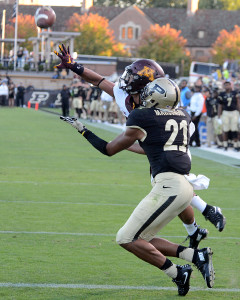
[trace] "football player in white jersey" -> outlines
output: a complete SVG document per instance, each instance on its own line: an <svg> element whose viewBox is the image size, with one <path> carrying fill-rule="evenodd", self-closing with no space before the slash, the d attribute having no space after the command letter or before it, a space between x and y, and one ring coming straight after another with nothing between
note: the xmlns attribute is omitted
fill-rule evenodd
<svg viewBox="0 0 240 300"><path fill-rule="evenodd" d="M61 63L55 67L60 68L68 68L80 76L86 81L100 88L113 97L115 97L117 103L124 114L127 118L131 111L140 105L140 93L147 84L158 78L161 78L165 76L164 72L160 65L155 62L155 61L147 59L141 59L137 60L125 68L125 71L120 78L119 83L114 83L107 80L99 74L85 67L81 64L75 63L70 54L69 49L66 49L64 45L58 45L61 53L55 52L56 55L61 59ZM190 205L179 216L183 222L188 233L188 237L190 240L190 247L197 248L202 239L207 238L208 230L199 228L195 222L193 209ZM191 205L201 211L205 218L211 222L219 231L223 231L225 224L225 217L223 216L219 207L209 205L198 196L194 195L192 199ZM144 150L136 143L127 150L144 154Z"/></svg>

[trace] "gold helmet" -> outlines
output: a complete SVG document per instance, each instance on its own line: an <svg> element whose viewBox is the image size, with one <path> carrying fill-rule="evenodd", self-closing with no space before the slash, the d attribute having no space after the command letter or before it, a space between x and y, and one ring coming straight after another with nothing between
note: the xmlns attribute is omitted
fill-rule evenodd
<svg viewBox="0 0 240 300"><path fill-rule="evenodd" d="M164 108L170 109L175 108L180 100L180 92L179 88L176 83L172 80L168 78L158 78L153 81L147 84L140 95L142 104L144 107L149 108L153 107L165 109Z"/></svg>

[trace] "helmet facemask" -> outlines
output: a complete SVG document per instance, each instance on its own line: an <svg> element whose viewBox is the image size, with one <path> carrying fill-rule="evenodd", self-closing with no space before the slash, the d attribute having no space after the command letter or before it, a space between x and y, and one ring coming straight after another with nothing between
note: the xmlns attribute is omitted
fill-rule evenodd
<svg viewBox="0 0 240 300"><path fill-rule="evenodd" d="M146 84L150 82L149 78L145 76L142 76L138 74L134 74L131 69L129 65L128 67L126 67L124 72L119 79L119 88L125 90L127 93L132 94L136 94L141 92L146 85Z"/></svg>

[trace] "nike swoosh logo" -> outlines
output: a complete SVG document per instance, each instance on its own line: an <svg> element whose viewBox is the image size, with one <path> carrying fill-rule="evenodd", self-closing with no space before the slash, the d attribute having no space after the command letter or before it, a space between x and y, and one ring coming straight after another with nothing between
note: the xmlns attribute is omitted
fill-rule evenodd
<svg viewBox="0 0 240 300"><path fill-rule="evenodd" d="M170 188L172 187L164 186L162 187L165 188Z"/></svg>
<svg viewBox="0 0 240 300"><path fill-rule="evenodd" d="M183 275L185 276L184 285L186 283L188 276L188 272L184 272L184 274Z"/></svg>

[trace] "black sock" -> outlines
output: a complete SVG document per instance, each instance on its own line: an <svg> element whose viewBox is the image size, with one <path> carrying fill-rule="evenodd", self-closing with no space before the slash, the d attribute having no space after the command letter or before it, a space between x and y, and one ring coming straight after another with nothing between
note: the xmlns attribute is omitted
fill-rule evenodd
<svg viewBox="0 0 240 300"><path fill-rule="evenodd" d="M163 266L159 268L162 270L165 270L172 266L173 265L171 261L167 258L166 259L166 260Z"/></svg>
<svg viewBox="0 0 240 300"><path fill-rule="evenodd" d="M179 257L179 253L185 250L187 247L186 247L179 245L177 249L176 257L180 258Z"/></svg>
<svg viewBox="0 0 240 300"><path fill-rule="evenodd" d="M204 217L205 216L208 214L208 213L211 208L212 210L212 206L211 206L207 204L206 207L202 213Z"/></svg>

